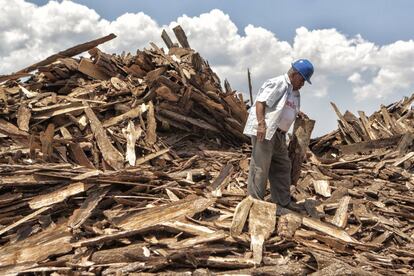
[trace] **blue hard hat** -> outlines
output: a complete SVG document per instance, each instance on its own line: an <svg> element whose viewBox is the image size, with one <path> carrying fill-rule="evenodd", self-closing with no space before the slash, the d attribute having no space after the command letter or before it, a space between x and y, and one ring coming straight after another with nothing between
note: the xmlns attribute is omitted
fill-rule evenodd
<svg viewBox="0 0 414 276"><path fill-rule="evenodd" d="M314 72L314 68L312 64L309 60L305 59L300 59L292 63L292 67L301 74L302 77L310 84L312 84L310 80L310 79Z"/></svg>

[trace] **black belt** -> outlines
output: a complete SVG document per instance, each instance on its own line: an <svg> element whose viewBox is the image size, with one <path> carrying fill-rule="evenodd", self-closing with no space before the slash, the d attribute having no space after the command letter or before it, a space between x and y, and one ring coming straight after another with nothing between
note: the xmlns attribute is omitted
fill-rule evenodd
<svg viewBox="0 0 414 276"><path fill-rule="evenodd" d="M286 134L286 131L284 131L279 128L277 128L276 131L284 135Z"/></svg>

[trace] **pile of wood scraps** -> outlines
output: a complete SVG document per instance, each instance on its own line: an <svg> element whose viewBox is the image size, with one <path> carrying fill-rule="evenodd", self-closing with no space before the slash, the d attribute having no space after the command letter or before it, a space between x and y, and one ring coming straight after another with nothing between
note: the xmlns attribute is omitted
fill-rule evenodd
<svg viewBox="0 0 414 276"><path fill-rule="evenodd" d="M95 169L121 169L125 167L125 163L134 166L160 156L168 159L167 147L158 136L158 131L170 133L179 131L212 138L219 138L221 143L229 143L236 145L249 140L241 133L248 113L241 93L233 91L227 81L223 92L218 76L211 69L208 63L194 50L173 44L166 52L152 43L151 50L137 51L136 55L129 54L115 55L106 54L95 47L100 43L113 39L115 34L100 39L76 46L19 71L19 73L28 73L36 70L29 79L24 82L14 80L13 75L1 77L8 80L0 86L0 131L3 136L14 138L10 141L9 152L2 150L0 160L5 163L8 158L16 159L16 154L25 159L35 159L40 157L47 162L67 162ZM90 58L74 58L70 56L89 50ZM188 47L188 43L178 32L181 43ZM163 38L171 40L165 32Z"/></svg>
<svg viewBox="0 0 414 276"><path fill-rule="evenodd" d="M223 91L219 79L207 63L191 48L181 27L173 30L179 43L174 43L164 30L162 37L168 48L168 53L155 45L136 54L109 55L94 47L114 36L76 46L11 75L1 77L0 97L0 275L16 275L20 273L63 275L222 275L278 274L285 275L385 275L408 274L414 269L414 212L413 96L386 107L368 117L361 111L359 119L347 111L343 116L335 106L339 119L339 129L318 139L309 139L315 122L304 116L296 121L289 149L292 165L292 196L303 208L303 213L296 213L271 203L269 193L263 202L248 196L246 187L251 149L241 132L248 113L242 96L234 92L226 81ZM89 51L90 58L72 58L85 51ZM19 78L30 75L24 82Z"/></svg>

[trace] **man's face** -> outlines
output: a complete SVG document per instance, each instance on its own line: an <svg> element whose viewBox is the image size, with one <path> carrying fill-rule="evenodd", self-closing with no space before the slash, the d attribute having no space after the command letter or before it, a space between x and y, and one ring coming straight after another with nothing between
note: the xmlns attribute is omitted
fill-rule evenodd
<svg viewBox="0 0 414 276"><path fill-rule="evenodd" d="M296 72L293 75L291 82L293 87L293 90L298 90L303 87L305 80L301 75L300 73Z"/></svg>

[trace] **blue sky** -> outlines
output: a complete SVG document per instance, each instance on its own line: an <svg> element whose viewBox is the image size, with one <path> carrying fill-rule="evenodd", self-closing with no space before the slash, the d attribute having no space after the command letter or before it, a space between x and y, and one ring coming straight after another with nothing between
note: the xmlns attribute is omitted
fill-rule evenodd
<svg viewBox="0 0 414 276"><path fill-rule="evenodd" d="M304 26L311 29L335 28L348 35L353 36L359 33L366 39L379 44L385 44L400 40L414 39L413 17L414 1L410 0L348 0L344 1L332 0L259 0L255 1L247 0L205 0L199 1L189 0L77 0L73 2L80 3L94 9L105 19L112 20L127 12L136 13L141 11L155 19L159 24L167 24L183 14L190 16L196 16L202 13L209 12L212 8L217 8L230 15L233 22L242 30L244 26L250 24L263 27L275 33L282 39L292 41L297 27ZM31 2L42 5L48 2L47 0L36 0Z"/></svg>
<svg viewBox="0 0 414 276"><path fill-rule="evenodd" d="M412 16L414 0L351 0L345 1L325 0L271 1L267 0L247 1L210 0L206 1L168 0L119 0L115 1L103 0L56 1L0 0L0 52L0 74L10 73L66 48L114 32L118 38L99 47L110 53L132 52L147 47L151 41L162 47L164 46L160 36L162 29L166 29L174 39L171 29L179 23L186 32L191 46L203 56L223 80L227 78L234 89L244 93L248 99L246 71L249 67L252 73L254 95L265 80L286 72L292 61L298 58L308 58L316 65L312 85L306 85L301 89L302 101L301 109L316 121L314 135L318 136L337 128L337 119L329 102L335 102L342 112L348 110L356 114L359 109L369 114L379 109L381 104L387 105L410 95L414 90L414 20Z"/></svg>

